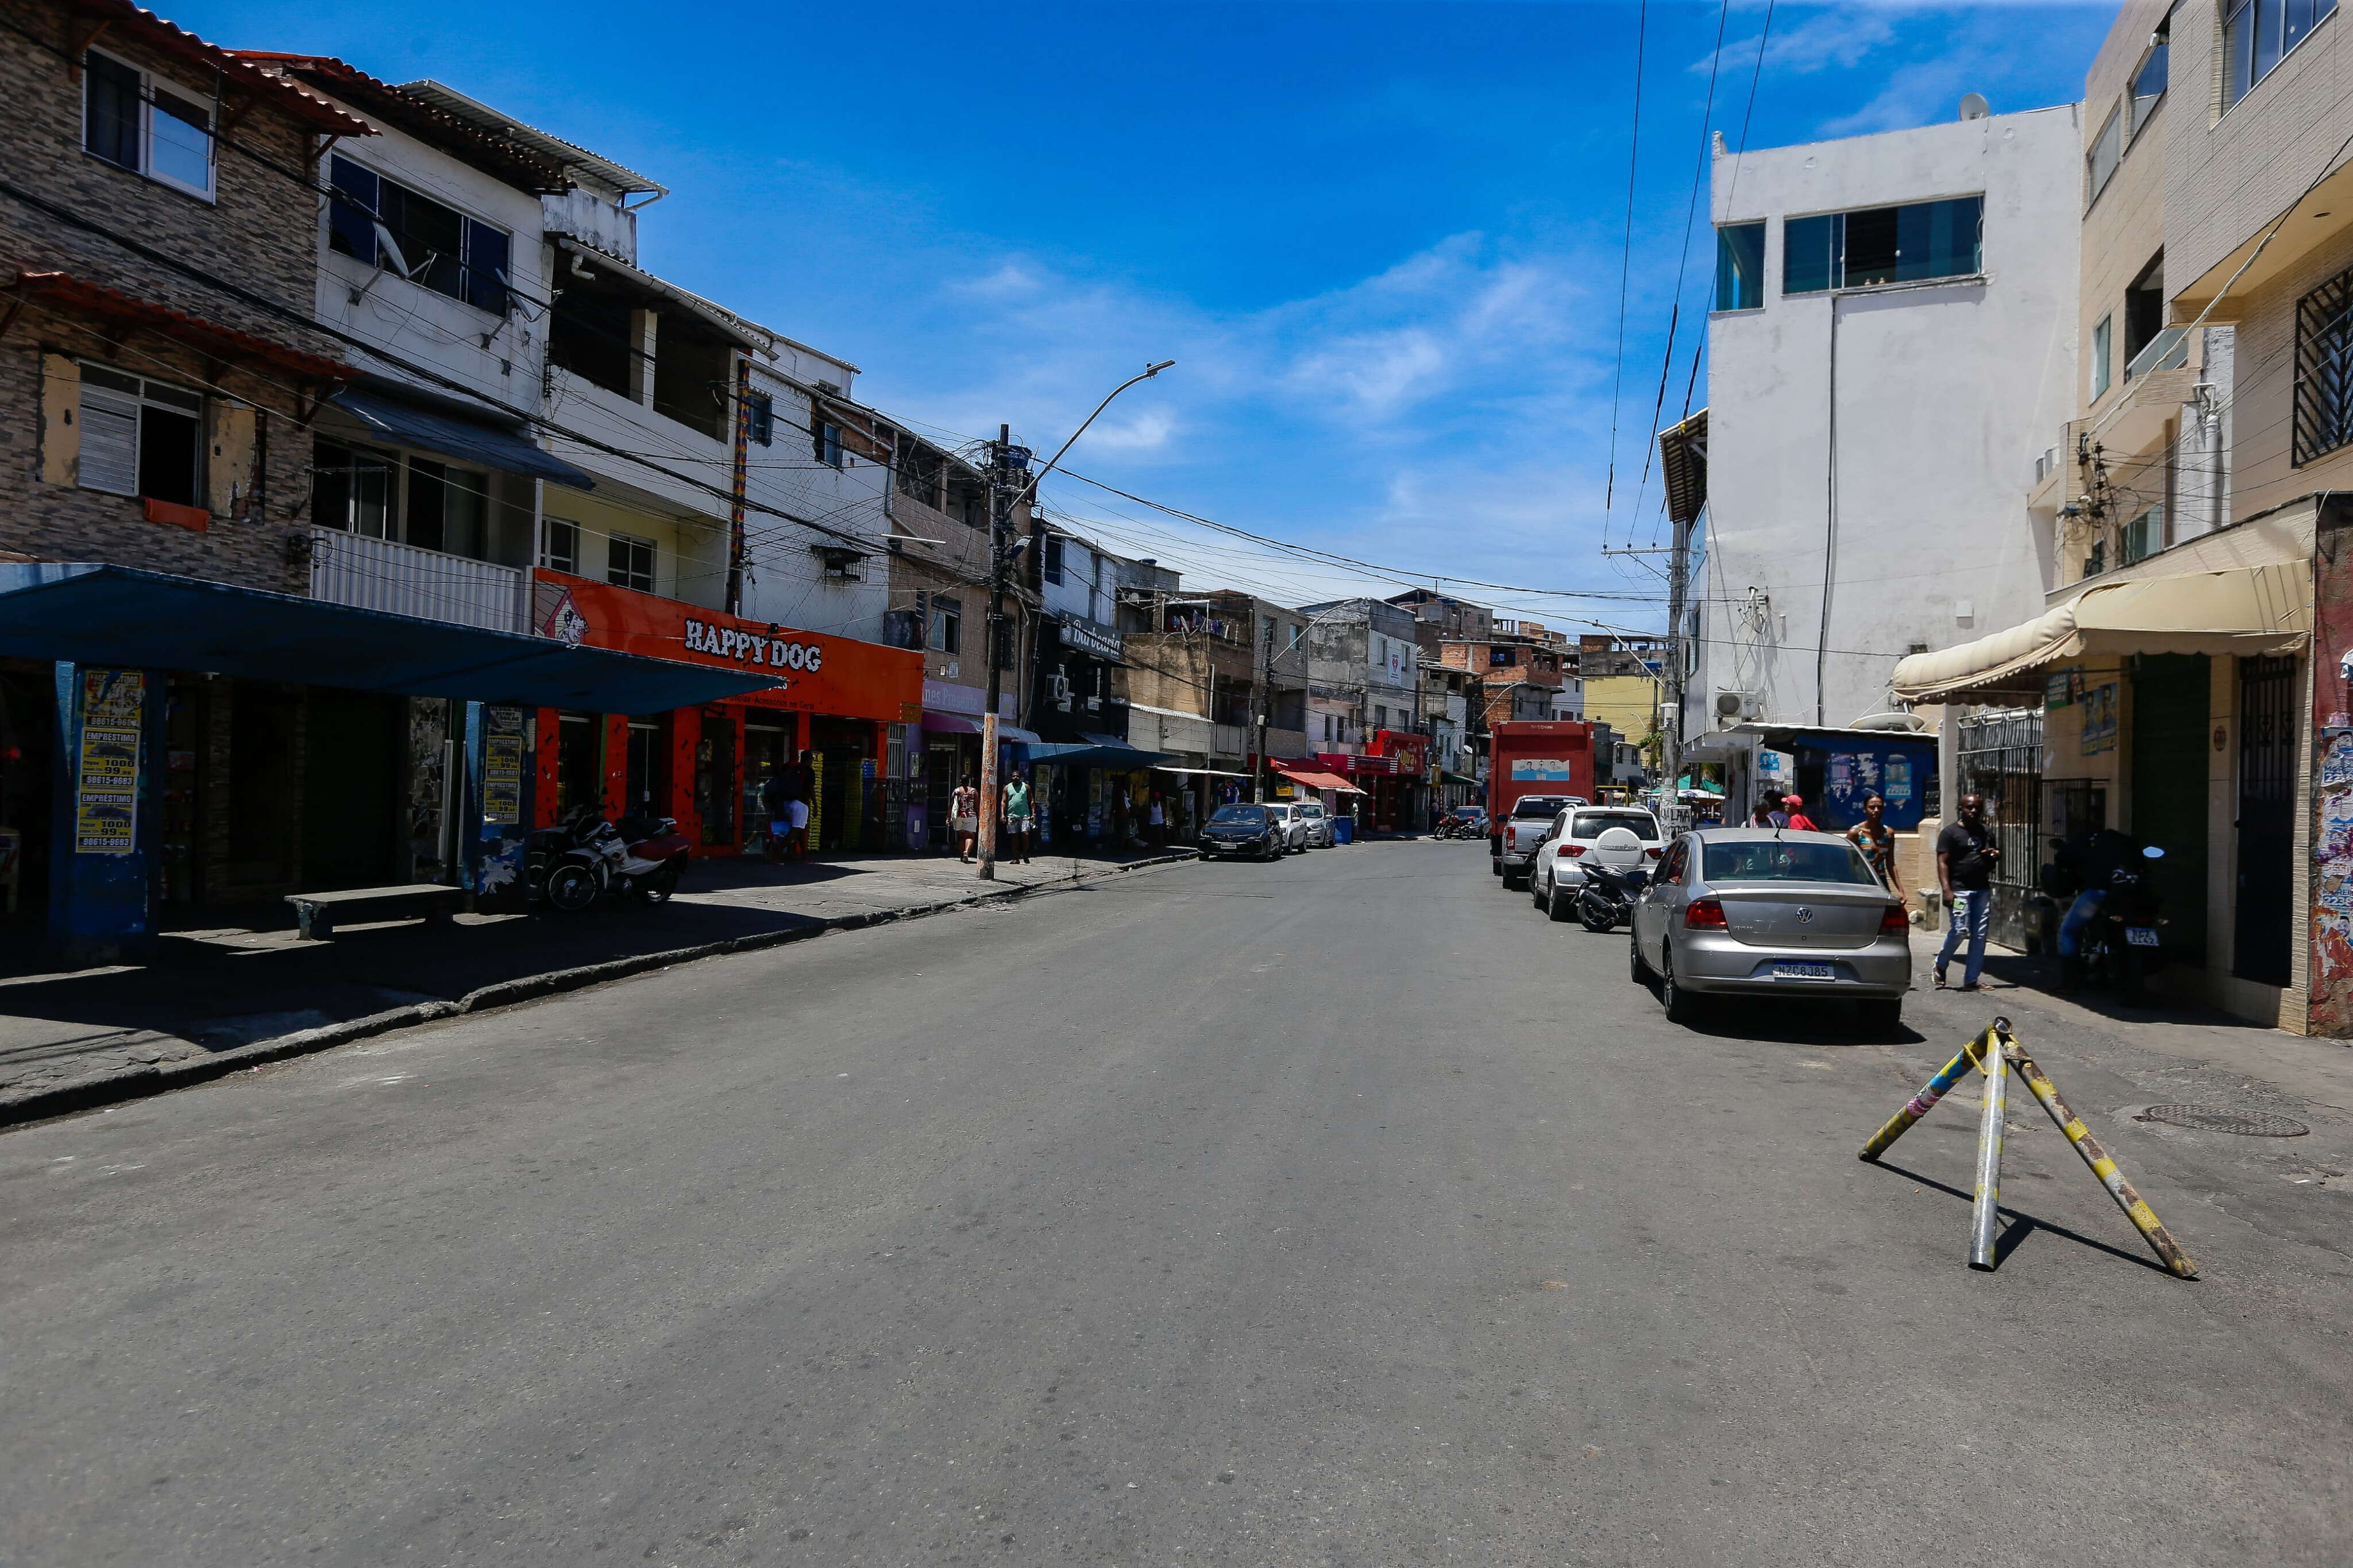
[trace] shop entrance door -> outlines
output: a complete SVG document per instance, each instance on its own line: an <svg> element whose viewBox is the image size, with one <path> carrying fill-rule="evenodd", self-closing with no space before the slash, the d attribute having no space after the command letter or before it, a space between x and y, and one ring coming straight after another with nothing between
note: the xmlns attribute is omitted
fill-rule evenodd
<svg viewBox="0 0 2353 1568"><path fill-rule="evenodd" d="M2239 661L2238 864L2232 972L2236 976L2273 985L2287 985L2291 977L2292 925L2298 688L2295 658L2248 658Z"/></svg>
<svg viewBox="0 0 2353 1568"><path fill-rule="evenodd" d="M558 714L556 775L556 822L565 822L575 809L585 805L602 813L603 752L602 726L596 714L565 711Z"/></svg>
<svg viewBox="0 0 2353 1568"><path fill-rule="evenodd" d="M627 728L627 754L625 765L625 809L654 816L667 815L665 808L669 805L668 750L664 738L667 722L666 719L629 719Z"/></svg>
<svg viewBox="0 0 2353 1568"><path fill-rule="evenodd" d="M0 668L0 930L39 930L47 921L57 684L52 665L41 664L28 669Z"/></svg>
<svg viewBox="0 0 2353 1568"><path fill-rule="evenodd" d="M742 776L742 806L743 839L746 854L758 851L768 830L768 815L761 801L762 791L769 777L781 778L791 760L792 731L774 721L747 719L744 727L744 752Z"/></svg>
<svg viewBox="0 0 2353 1568"><path fill-rule="evenodd" d="M2135 660L2131 698L2131 834L2166 851L2151 879L2168 921L2166 943L2185 964L2203 965L2207 912L2210 668L2205 655L2141 655Z"/></svg>
<svg viewBox="0 0 2353 1568"><path fill-rule="evenodd" d="M383 886L404 879L400 863L408 831L406 809L406 702L399 698L317 687L307 693L303 801L301 815L301 881L304 890Z"/></svg>
<svg viewBox="0 0 2353 1568"><path fill-rule="evenodd" d="M696 752L695 807L702 825L702 841L705 847L733 846L736 843L737 797L735 724L723 710L704 711L701 737Z"/></svg>
<svg viewBox="0 0 2353 1568"><path fill-rule="evenodd" d="M872 783L862 776L863 765L875 757L873 725L855 721L815 718L810 721L812 751L821 762L818 807L820 817L818 847L828 850L854 849L869 844L866 824L874 794Z"/></svg>
<svg viewBox="0 0 2353 1568"><path fill-rule="evenodd" d="M929 845L935 849L944 849L951 844L949 816L953 791L960 781L959 771L961 761L958 750L953 742L932 741L927 746L923 784L927 806Z"/></svg>

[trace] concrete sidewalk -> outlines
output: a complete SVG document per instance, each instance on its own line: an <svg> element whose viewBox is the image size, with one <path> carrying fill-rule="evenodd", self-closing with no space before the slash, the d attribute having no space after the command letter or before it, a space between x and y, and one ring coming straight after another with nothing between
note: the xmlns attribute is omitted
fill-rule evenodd
<svg viewBox="0 0 2353 1568"><path fill-rule="evenodd" d="M327 942L300 941L288 909L280 925L171 931L155 963L70 972L0 973L0 1125L126 1099L429 1019L495 1006L725 952L746 950L1190 858L1185 850L1095 858L1040 855L1029 864L1000 864L993 884L948 856L846 855L791 866L735 859L693 861L678 895L663 907L603 904L583 915L464 915L439 931L413 921L345 925Z"/></svg>

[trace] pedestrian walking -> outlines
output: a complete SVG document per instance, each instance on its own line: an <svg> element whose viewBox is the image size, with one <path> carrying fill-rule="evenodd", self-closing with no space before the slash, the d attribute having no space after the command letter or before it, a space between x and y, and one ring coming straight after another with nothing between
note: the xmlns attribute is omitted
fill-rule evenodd
<svg viewBox="0 0 2353 1568"><path fill-rule="evenodd" d="M1984 819L1982 796L1970 793L1960 799L1957 819L1941 829L1936 847L1940 891L1952 917L1935 967L1935 986L1947 989L1948 963L1966 931L1968 946L1961 991L1978 990L1990 914L1990 879L2000 853Z"/></svg>
<svg viewBox="0 0 2353 1568"><path fill-rule="evenodd" d="M1151 793L1147 808L1148 837L1155 848L1165 847L1166 843L1166 816L1161 794L1156 790Z"/></svg>
<svg viewBox="0 0 2353 1568"><path fill-rule="evenodd" d="M1748 823L1749 827L1767 828L1775 826L1771 816L1772 805L1769 798L1760 798L1752 808Z"/></svg>
<svg viewBox="0 0 2353 1568"><path fill-rule="evenodd" d="M1888 889L1901 899L1905 895L1897 885L1894 859L1894 836L1884 821L1884 799L1874 793L1865 799L1863 818L1848 830L1846 837L1863 856L1873 873Z"/></svg>
<svg viewBox="0 0 2353 1568"><path fill-rule="evenodd" d="M1808 831L1820 831L1819 826L1803 812L1803 798L1794 794L1784 797L1781 803L1784 812L1784 826L1792 830Z"/></svg>
<svg viewBox="0 0 2353 1568"><path fill-rule="evenodd" d="M953 792L951 803L951 828L960 861L969 863L972 859L978 826L979 790L968 774L964 782Z"/></svg>
<svg viewBox="0 0 2353 1568"><path fill-rule="evenodd" d="M789 816L789 787L782 772L772 768L765 772L759 791L760 805L767 825L763 838L763 858L772 863L778 860L788 845L791 831Z"/></svg>
<svg viewBox="0 0 2353 1568"><path fill-rule="evenodd" d="M1008 781L1003 790L1003 816L1007 837L1007 852L1004 858L1013 863L1027 863L1030 860L1029 837L1031 816L1031 799L1029 783L1018 772Z"/></svg>
<svg viewBox="0 0 2353 1568"><path fill-rule="evenodd" d="M804 748L784 775L786 786L785 800L787 833L785 847L787 858L805 861L808 853L807 831L815 789L815 773L811 763L811 752Z"/></svg>

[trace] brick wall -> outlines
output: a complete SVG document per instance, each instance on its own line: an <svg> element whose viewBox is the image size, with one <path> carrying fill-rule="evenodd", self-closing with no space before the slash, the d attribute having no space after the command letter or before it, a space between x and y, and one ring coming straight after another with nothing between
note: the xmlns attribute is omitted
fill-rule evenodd
<svg viewBox="0 0 2353 1568"><path fill-rule="evenodd" d="M303 592L308 570L298 558L311 445L292 379L280 370L212 363L153 333L99 328L36 303L26 306L0 342L0 548L51 559L101 560L281 590ZM0 0L0 17L19 32L0 53L0 143L9 150L0 178L308 317L314 301L319 206L301 180L313 162L308 128L265 101L250 107L226 138L254 155L220 148L210 203L90 155L81 149L83 74L61 56L74 16L64 6ZM205 531L146 521L141 501L72 487L70 466L53 463L44 480L44 390L84 357L208 392L207 470L215 519ZM332 340L0 195L0 284L18 271L62 271L160 306L319 355L335 356ZM118 23L100 37L99 48L208 98L208 73L142 43L138 27ZM248 443L237 403L259 410ZM51 409L72 406L70 388L58 387ZM221 479L240 479L234 506Z"/></svg>

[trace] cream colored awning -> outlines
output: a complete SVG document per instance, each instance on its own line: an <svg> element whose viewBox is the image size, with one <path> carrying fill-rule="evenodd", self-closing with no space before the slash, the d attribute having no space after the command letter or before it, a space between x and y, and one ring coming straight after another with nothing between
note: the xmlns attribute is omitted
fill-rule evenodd
<svg viewBox="0 0 2353 1568"><path fill-rule="evenodd" d="M1914 702L1966 700L1972 692L2031 686L2031 673L2049 664L2091 656L2168 653L2251 656L2287 651L2304 645L2312 619L2312 572L2307 561L2094 584L2078 596L2031 621L1954 647L1906 657L1897 664L1892 682L1896 698Z"/></svg>

